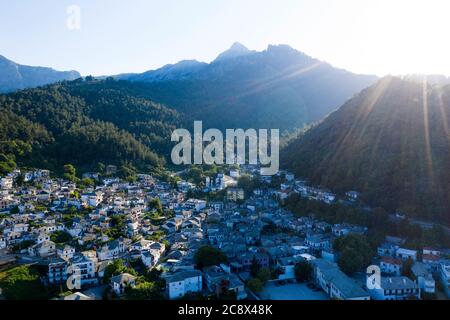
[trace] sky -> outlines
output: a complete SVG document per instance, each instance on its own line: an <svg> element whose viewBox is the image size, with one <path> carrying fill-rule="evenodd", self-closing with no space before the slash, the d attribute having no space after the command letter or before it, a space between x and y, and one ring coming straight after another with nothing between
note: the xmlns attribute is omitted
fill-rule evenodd
<svg viewBox="0 0 450 320"><path fill-rule="evenodd" d="M209 62L237 41L254 50L265 50L269 44L287 44L309 55L353 72L378 75L420 73L450 75L450 53L449 28L450 1L446 0L157 0L0 0L0 54L18 63L29 65L49 66L59 70L77 70L83 75L109 75L132 72L143 72L185 59L192 59ZM75 5L79 12L71 10Z"/></svg>

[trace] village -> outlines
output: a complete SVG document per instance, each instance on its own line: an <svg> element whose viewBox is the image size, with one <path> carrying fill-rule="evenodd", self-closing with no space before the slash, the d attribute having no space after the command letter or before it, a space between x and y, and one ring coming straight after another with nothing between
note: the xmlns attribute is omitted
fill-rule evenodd
<svg viewBox="0 0 450 320"><path fill-rule="evenodd" d="M243 165L238 168L226 168L212 177L207 177L200 186L178 175L175 182L164 181L148 174L137 174L134 182L117 177L117 167L108 165L105 176L95 172L84 173L82 178L95 182L81 186L69 179L55 178L49 170L16 170L0 179L0 273L0 295L7 299L14 290L14 283L3 284L16 268L31 268L38 271L37 281L50 292L50 299L73 300L136 299L330 300L394 300L444 298L449 295L450 277L450 249L425 247L420 250L405 247L405 238L387 235L364 267L350 275L342 270L341 257L335 240L364 236L368 231L367 226L347 223L329 223L310 213L300 216L291 211L282 203L294 194L300 198L319 202L327 206L339 202L350 206L358 201L359 193L352 190L340 196L296 178L292 173L283 171L273 177L260 175L258 166ZM368 286L366 269L370 265L381 272L376 286ZM260 180L258 187L242 187L241 177Z"/></svg>

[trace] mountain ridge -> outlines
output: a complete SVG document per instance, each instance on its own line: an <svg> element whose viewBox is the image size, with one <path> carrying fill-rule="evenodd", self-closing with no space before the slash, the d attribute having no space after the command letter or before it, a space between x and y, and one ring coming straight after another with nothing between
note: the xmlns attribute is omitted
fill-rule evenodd
<svg viewBox="0 0 450 320"><path fill-rule="evenodd" d="M23 89L36 87L53 83L65 80L74 80L82 76L76 71L59 71L48 67L32 66L19 64L0 55L0 93L5 93Z"/></svg>
<svg viewBox="0 0 450 320"><path fill-rule="evenodd" d="M337 108L353 95L378 80L376 76L354 74L346 70L335 68L327 63L311 57L287 45L270 45L263 52L251 51L236 43L233 50L246 53L230 57L225 50L225 59L214 60L210 63L195 63L194 67L184 71L181 77L172 68L178 69L177 64L131 76L122 77L123 80L146 83L148 90L148 97L153 100L172 107L179 111L187 114L190 120L203 120L206 127L233 128L237 126L248 128L278 128L282 130L292 131L319 120L324 116ZM164 77L157 76L164 72Z"/></svg>

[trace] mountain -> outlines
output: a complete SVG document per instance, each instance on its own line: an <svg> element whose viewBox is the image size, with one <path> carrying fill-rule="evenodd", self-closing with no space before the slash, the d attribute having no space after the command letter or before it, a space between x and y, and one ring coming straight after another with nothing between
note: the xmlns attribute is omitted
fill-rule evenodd
<svg viewBox="0 0 450 320"><path fill-rule="evenodd" d="M71 163L85 170L95 169L98 163L122 165L128 163L141 168L162 166L165 162L164 156L170 154L171 146L170 136L173 130L181 125L181 117L176 111L138 96L139 87L129 82L119 82L111 79L99 80L89 77L69 82L63 82L34 89L28 89L8 94L0 95L0 112L3 116L0 120L0 173L7 172L15 163L19 165L60 170L64 164Z"/></svg>
<svg viewBox="0 0 450 320"><path fill-rule="evenodd" d="M73 80L81 77L79 73L75 71L57 71L51 68L27 66L18 64L0 55L0 92L10 92L21 89L36 87L40 86L65 80Z"/></svg>
<svg viewBox="0 0 450 320"><path fill-rule="evenodd" d="M246 47L240 43L236 42L229 49L219 55L214 61L217 62L224 61L228 59L231 59L249 55L256 52L250 50Z"/></svg>
<svg viewBox="0 0 450 320"><path fill-rule="evenodd" d="M352 190L360 191L364 200L373 206L380 206L392 211L399 210L411 216L436 221L450 223L450 183L450 86L440 86L425 82L408 81L393 77L386 77L348 101L342 107L287 146L281 154L282 165L315 184L330 188L340 193Z"/></svg>
<svg viewBox="0 0 450 320"><path fill-rule="evenodd" d="M164 81L179 80L189 79L193 77L198 72L204 68L208 64L199 62L195 60L184 60L174 64L168 64L157 70L149 71L139 75L133 74L119 76L118 79L127 80L141 81L152 82Z"/></svg>
<svg viewBox="0 0 450 320"><path fill-rule="evenodd" d="M205 127L228 128L278 128L282 130L293 130L319 120L334 110L355 94L377 81L377 76L359 75L336 68L326 63L313 58L286 45L272 45L262 52L251 51L236 42L231 48L218 56L216 60L208 64L194 61L183 61L174 65L169 65L157 70L135 75L127 75L121 78L129 81L147 83L146 97L174 108L185 115L188 121L203 120Z"/></svg>

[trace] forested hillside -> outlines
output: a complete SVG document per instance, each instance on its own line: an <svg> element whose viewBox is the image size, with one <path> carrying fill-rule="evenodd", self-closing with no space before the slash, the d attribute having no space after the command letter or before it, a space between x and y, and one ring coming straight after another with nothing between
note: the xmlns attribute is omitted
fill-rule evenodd
<svg viewBox="0 0 450 320"><path fill-rule="evenodd" d="M133 94L132 83L118 82L111 79L97 80L90 77L86 79L60 83L40 88L26 90L6 95L0 95L1 124L0 129L0 152L2 156L1 162L4 171L15 162L16 164L57 169L66 163L71 163L84 168L95 168L99 162L106 164L122 164L128 162L137 166L158 166L164 164L164 157L170 150L170 133L179 124L180 116L176 111Z"/></svg>
<svg viewBox="0 0 450 320"><path fill-rule="evenodd" d="M450 223L450 126L450 86L440 86L403 80L393 77L387 77L349 101L319 124L289 145L281 155L282 164L314 183L329 187L338 192L353 190L361 191L364 199L371 204L384 207L390 210L400 210L411 216Z"/></svg>

